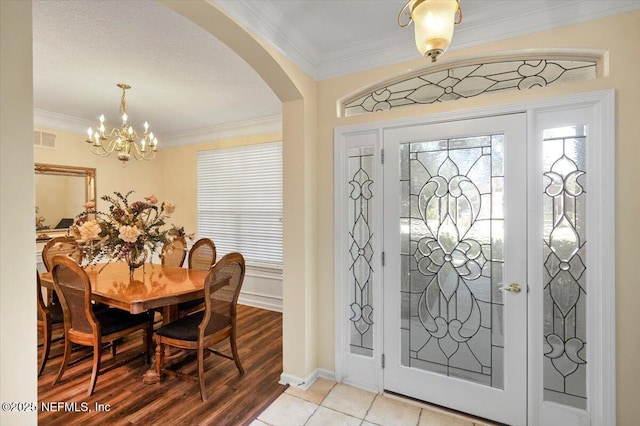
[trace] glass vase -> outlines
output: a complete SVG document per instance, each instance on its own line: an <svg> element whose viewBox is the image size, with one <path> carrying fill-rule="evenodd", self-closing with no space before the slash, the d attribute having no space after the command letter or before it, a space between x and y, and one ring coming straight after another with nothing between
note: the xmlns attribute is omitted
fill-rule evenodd
<svg viewBox="0 0 640 426"><path fill-rule="evenodd" d="M146 250L137 251L139 250L133 250L125 254L125 259L129 267L130 278L133 279L134 271L145 263L147 256Z"/></svg>

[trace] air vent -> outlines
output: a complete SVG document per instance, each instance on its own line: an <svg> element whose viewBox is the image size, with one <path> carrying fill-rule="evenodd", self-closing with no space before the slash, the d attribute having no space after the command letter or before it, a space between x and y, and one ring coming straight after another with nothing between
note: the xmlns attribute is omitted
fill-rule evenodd
<svg viewBox="0 0 640 426"><path fill-rule="evenodd" d="M55 148L55 143L56 135L52 133L38 131L34 131L34 145L40 147Z"/></svg>

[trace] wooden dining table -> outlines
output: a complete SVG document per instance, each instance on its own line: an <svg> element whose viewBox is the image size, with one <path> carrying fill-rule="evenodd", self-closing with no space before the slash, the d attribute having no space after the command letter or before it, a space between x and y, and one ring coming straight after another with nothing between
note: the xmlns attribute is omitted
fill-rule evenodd
<svg viewBox="0 0 640 426"><path fill-rule="evenodd" d="M133 277L130 276L127 262L117 261L104 264L91 265L84 268L91 282L92 297L95 302L102 303L128 311L133 314L137 314L157 308L171 308L179 303L202 298L205 278L208 274L208 270L193 270L184 268L147 263L134 271ZM54 288L52 275L49 271L41 274L42 285L50 290ZM162 320L172 319L173 315Z"/></svg>
<svg viewBox="0 0 640 426"><path fill-rule="evenodd" d="M104 264L91 265L84 268L90 278L92 293L92 299L97 302L128 311L133 314L137 314L154 309L162 308L163 316L163 323L170 322L178 318L177 303L204 298L204 283L209 271L205 270L196 270L148 263L139 268L130 276L129 268L126 262L117 261ZM54 289L53 278L50 272L40 273L42 285L49 289ZM160 382L153 366L143 377L144 382L150 384ZM215 286L223 286L228 284L229 278L218 281Z"/></svg>

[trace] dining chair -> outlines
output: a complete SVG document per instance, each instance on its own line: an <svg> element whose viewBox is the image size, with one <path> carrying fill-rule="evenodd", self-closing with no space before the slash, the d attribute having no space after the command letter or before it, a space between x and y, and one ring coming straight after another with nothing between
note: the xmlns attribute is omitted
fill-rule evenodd
<svg viewBox="0 0 640 426"><path fill-rule="evenodd" d="M64 357L58 373L53 382L53 386L61 379L68 363L71 352L72 342L81 346L93 346L93 367L87 396L93 393L99 372L103 343L112 342L141 329L147 363L150 363L150 354L152 334L152 321L148 313L134 314L115 308L106 307L102 309L95 309L92 300L91 284L87 273L71 258L64 256L55 256L52 260L52 275L55 289L59 296L63 311L65 344ZM115 346L112 344L113 355L115 356Z"/></svg>
<svg viewBox="0 0 640 426"><path fill-rule="evenodd" d="M245 273L245 262L243 256L238 253L229 253L216 263L209 273L204 283L205 309L162 326L155 332L156 354L156 373L161 380L163 373L186 380L199 382L202 401L207 400L204 377L204 363L205 351L233 360L240 374L245 374L239 358L236 340L237 335L236 318L236 308ZM165 367L165 345L182 349L197 351L198 378ZM211 347L229 338L232 355L225 354Z"/></svg>
<svg viewBox="0 0 640 426"><path fill-rule="evenodd" d="M189 269L202 270L209 270L216 262L217 253L215 244L210 238L202 238L195 242L189 253L188 260L188 265ZM204 299L193 300L179 303L177 308L179 317L187 315L204 309Z"/></svg>
<svg viewBox="0 0 640 426"><path fill-rule="evenodd" d="M77 241L72 237L68 236L54 237L46 243L42 250L41 254L44 265L47 271L51 273L52 267L52 260L54 256L59 255L67 256L73 259L79 264L81 260L81 253L78 249ZM54 290L48 291L47 305L59 304L58 298Z"/></svg>
<svg viewBox="0 0 640 426"><path fill-rule="evenodd" d="M195 242L189 253L188 264L189 269L202 270L208 270L215 264L217 255L216 251L216 247L213 241L208 238L202 238Z"/></svg>
<svg viewBox="0 0 640 426"><path fill-rule="evenodd" d="M186 239L183 237L179 237L174 240L170 242L165 243L162 249L161 256L161 261L162 265L178 267L182 267L183 264L186 257L187 247Z"/></svg>
<svg viewBox="0 0 640 426"><path fill-rule="evenodd" d="M42 256L43 262L47 271L51 273L52 267L52 260L54 256L61 255L68 256L74 259L79 264L81 260L81 254L76 241L73 237L68 237L64 236L62 237L57 237L50 240L46 243L42 250Z"/></svg>
<svg viewBox="0 0 640 426"><path fill-rule="evenodd" d="M49 356L52 339L52 334L54 326L57 328L62 328L63 324L63 315L62 308L60 303L45 305L42 293L42 286L39 274L36 270L37 292L37 327L39 332L42 332L43 336L43 349L38 371L38 377L42 374Z"/></svg>

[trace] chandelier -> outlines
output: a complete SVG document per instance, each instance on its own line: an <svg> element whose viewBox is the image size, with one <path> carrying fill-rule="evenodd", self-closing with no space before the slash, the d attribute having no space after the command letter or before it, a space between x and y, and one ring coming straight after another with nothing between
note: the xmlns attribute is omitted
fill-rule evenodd
<svg viewBox="0 0 640 426"><path fill-rule="evenodd" d="M422 55L426 57L430 57L432 62L436 62L437 59L449 46L453 37L454 25L459 24L462 20L462 11L460 7L459 0L408 0L398 15L398 23L400 27L408 27L413 21L415 28L415 40L417 48ZM402 17L408 15L408 20L402 23Z"/></svg>
<svg viewBox="0 0 640 426"><path fill-rule="evenodd" d="M116 151L117 157L124 164L129 161L132 156L137 160L150 160L154 158L157 150L158 139L149 130L149 126L147 122L144 123L144 135L140 138L132 126L128 124L128 119L126 101L126 90L131 88L131 85L121 83L116 85L122 89L120 112L122 120L122 125L118 128L113 128L105 137L105 118L104 114L99 117L100 123L95 133L91 127L87 130L88 137L85 141L90 144L90 148L93 153L101 156L106 157Z"/></svg>

